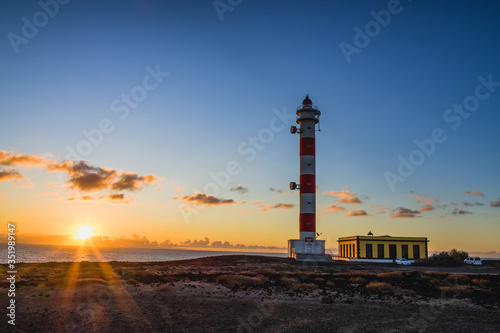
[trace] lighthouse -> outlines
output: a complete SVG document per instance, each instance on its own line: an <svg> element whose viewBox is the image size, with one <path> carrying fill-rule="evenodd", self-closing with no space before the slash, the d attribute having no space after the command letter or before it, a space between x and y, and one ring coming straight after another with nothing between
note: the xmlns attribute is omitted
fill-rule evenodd
<svg viewBox="0 0 500 333"><path fill-rule="evenodd" d="M316 125L319 124L320 111L312 102L308 94L303 101L301 106L297 107L297 117L296 121L299 126L291 126L290 131L291 134L299 134L300 138L300 170L299 185L295 182L290 182L290 190L299 190L300 195L299 226L299 239L292 239L288 240L288 257L298 260L304 260L317 261L332 260L331 256L325 255L325 240L316 240L316 154L315 143Z"/></svg>

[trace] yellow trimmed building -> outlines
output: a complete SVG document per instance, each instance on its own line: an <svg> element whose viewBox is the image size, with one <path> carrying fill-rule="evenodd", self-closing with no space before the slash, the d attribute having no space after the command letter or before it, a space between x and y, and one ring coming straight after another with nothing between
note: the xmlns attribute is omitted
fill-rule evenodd
<svg viewBox="0 0 500 333"><path fill-rule="evenodd" d="M393 260L397 258L405 258L411 260L423 259L428 257L428 241L426 237L404 237L382 236L373 236L369 234L368 236L358 236L342 237L338 239L338 258Z"/></svg>

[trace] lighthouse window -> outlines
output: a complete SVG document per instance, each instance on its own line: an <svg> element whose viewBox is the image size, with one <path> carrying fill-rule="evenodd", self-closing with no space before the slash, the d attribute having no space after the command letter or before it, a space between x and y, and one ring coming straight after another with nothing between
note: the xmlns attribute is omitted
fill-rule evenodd
<svg viewBox="0 0 500 333"><path fill-rule="evenodd" d="M306 164L309 166L311 166L311 163Z"/></svg>
<svg viewBox="0 0 500 333"><path fill-rule="evenodd" d="M308 127L308 129L311 129L311 127Z"/></svg>
<svg viewBox="0 0 500 333"><path fill-rule="evenodd" d="M308 204L311 204L311 202L308 202Z"/></svg>
<svg viewBox="0 0 500 333"><path fill-rule="evenodd" d="M311 185L310 181L309 183L308 181L307 185Z"/></svg>
<svg viewBox="0 0 500 333"><path fill-rule="evenodd" d="M312 147L310 146L312 145L307 145L308 148Z"/></svg>
<svg viewBox="0 0 500 333"><path fill-rule="evenodd" d="M310 223L312 222L307 222L308 225L312 224Z"/></svg>

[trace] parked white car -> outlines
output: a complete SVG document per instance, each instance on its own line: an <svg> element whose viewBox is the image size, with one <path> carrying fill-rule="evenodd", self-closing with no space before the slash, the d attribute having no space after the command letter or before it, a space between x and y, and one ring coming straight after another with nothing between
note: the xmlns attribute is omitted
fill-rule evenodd
<svg viewBox="0 0 500 333"><path fill-rule="evenodd" d="M397 258L395 261L396 264L401 265L411 265L411 262L405 258Z"/></svg>
<svg viewBox="0 0 500 333"><path fill-rule="evenodd" d="M482 263L481 258L477 257L469 257L464 260L465 265L466 264L473 265L482 265Z"/></svg>

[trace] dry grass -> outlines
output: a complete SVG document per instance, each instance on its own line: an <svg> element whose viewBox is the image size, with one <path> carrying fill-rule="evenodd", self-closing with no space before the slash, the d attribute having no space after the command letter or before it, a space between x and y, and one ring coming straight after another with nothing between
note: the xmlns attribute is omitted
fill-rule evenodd
<svg viewBox="0 0 500 333"><path fill-rule="evenodd" d="M365 288L367 291L374 292L389 292L393 290L393 289L392 285L386 282L371 282L367 284Z"/></svg>
<svg viewBox="0 0 500 333"><path fill-rule="evenodd" d="M97 278L85 278L81 279L78 279L76 283L76 284L80 286L84 285L93 284L107 284L107 281L103 280L105 279Z"/></svg>
<svg viewBox="0 0 500 333"><path fill-rule="evenodd" d="M318 289L318 287L316 284L312 283L293 283L295 284L291 284L290 287L292 290L299 291L312 291Z"/></svg>
<svg viewBox="0 0 500 333"><path fill-rule="evenodd" d="M354 284L366 284L367 281L363 278L358 276L359 277L352 277L349 279L349 283Z"/></svg>
<svg viewBox="0 0 500 333"><path fill-rule="evenodd" d="M450 281L451 282L457 283L463 285L468 284L470 283L470 279L467 275L461 274L449 274L446 279Z"/></svg>
<svg viewBox="0 0 500 333"><path fill-rule="evenodd" d="M173 290L173 286L169 284L163 284L159 286L155 289L158 291L165 292L169 292Z"/></svg>
<svg viewBox="0 0 500 333"><path fill-rule="evenodd" d="M452 294L456 296L463 296L468 295L472 292L468 286L460 285L456 285L454 286L442 286L438 288L447 296L451 296L449 295Z"/></svg>
<svg viewBox="0 0 500 333"><path fill-rule="evenodd" d="M334 281L327 281L326 283L326 287L327 286L331 288L336 288L336 285Z"/></svg>
<svg viewBox="0 0 500 333"><path fill-rule="evenodd" d="M299 283L300 281L300 280L296 278L284 277L280 279L282 280L281 281L286 284L288 284Z"/></svg>
<svg viewBox="0 0 500 333"><path fill-rule="evenodd" d="M238 286L243 287L249 287L259 285L263 283L264 281L262 278L258 277L249 277L249 276L234 274L236 275L225 274L227 275L221 275L216 278L216 282L230 287Z"/></svg>
<svg viewBox="0 0 500 333"><path fill-rule="evenodd" d="M258 274L267 275L273 275L278 274L276 270L272 268L257 268L259 269L255 269L252 271Z"/></svg>
<svg viewBox="0 0 500 333"><path fill-rule="evenodd" d="M486 286L489 282L488 280L482 279L472 279L472 283L477 286Z"/></svg>
<svg viewBox="0 0 500 333"><path fill-rule="evenodd" d="M385 272L377 274L377 277L381 279L394 280L399 280L403 278L403 274L400 272Z"/></svg>

